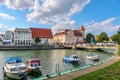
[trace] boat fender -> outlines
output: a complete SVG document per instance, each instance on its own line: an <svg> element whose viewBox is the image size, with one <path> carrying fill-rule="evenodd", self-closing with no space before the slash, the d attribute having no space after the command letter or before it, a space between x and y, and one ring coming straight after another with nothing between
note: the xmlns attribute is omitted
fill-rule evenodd
<svg viewBox="0 0 120 80"><path fill-rule="evenodd" d="M45 76L49 78L50 77L48 74Z"/></svg>
<svg viewBox="0 0 120 80"><path fill-rule="evenodd" d="M4 66L3 68L3 76L6 77L6 73L4 69Z"/></svg>

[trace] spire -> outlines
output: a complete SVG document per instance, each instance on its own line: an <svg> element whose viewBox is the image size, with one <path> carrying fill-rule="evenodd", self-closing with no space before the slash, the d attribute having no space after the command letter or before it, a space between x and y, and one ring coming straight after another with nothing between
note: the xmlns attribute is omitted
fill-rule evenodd
<svg viewBox="0 0 120 80"><path fill-rule="evenodd" d="M85 31L85 28L82 26L80 26L79 29L81 31Z"/></svg>

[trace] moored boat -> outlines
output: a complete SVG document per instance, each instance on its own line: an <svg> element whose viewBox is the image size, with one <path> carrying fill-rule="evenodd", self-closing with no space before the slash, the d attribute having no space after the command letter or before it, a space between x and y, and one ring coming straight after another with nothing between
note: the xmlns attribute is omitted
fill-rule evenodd
<svg viewBox="0 0 120 80"><path fill-rule="evenodd" d="M11 77L9 78L16 79L21 79L25 78L27 74L26 71L26 65L23 63L21 58L17 57L13 58L7 58L5 64L3 68L4 76Z"/></svg>
<svg viewBox="0 0 120 80"><path fill-rule="evenodd" d="M40 76L41 74L41 64L39 59L31 59L27 61L26 62L27 66L27 70L28 74L31 74L29 75L36 73L36 76L38 72Z"/></svg>
<svg viewBox="0 0 120 80"><path fill-rule="evenodd" d="M80 60L77 55L71 55L69 56L65 56L63 59L63 61L68 62L75 63L73 62L78 62Z"/></svg>
<svg viewBox="0 0 120 80"><path fill-rule="evenodd" d="M99 56L95 55L87 55L86 58L90 60L99 60L100 59Z"/></svg>

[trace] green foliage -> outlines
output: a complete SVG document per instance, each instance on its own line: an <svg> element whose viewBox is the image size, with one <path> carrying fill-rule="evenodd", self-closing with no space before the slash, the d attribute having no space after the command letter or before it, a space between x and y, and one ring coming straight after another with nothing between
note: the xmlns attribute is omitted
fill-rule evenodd
<svg viewBox="0 0 120 80"><path fill-rule="evenodd" d="M120 61L117 62L109 66L99 70L92 72L87 74L73 79L74 80L120 80Z"/></svg>
<svg viewBox="0 0 120 80"><path fill-rule="evenodd" d="M96 43L99 42L98 36L96 36L95 41Z"/></svg>
<svg viewBox="0 0 120 80"><path fill-rule="evenodd" d="M89 32L86 36L86 42L90 43L91 41L92 36L94 41L94 35L90 33Z"/></svg>
<svg viewBox="0 0 120 80"><path fill-rule="evenodd" d="M120 45L117 44L117 49L116 47L117 51L117 55L120 56Z"/></svg>
<svg viewBox="0 0 120 80"><path fill-rule="evenodd" d="M35 38L35 43L39 44L37 43L41 42L41 39L38 37Z"/></svg>
<svg viewBox="0 0 120 80"><path fill-rule="evenodd" d="M101 41L104 43L107 43L107 41L105 40Z"/></svg>
<svg viewBox="0 0 120 80"><path fill-rule="evenodd" d="M114 34L111 38L112 40L118 42L116 43L120 45L120 33L118 33Z"/></svg>
<svg viewBox="0 0 120 80"><path fill-rule="evenodd" d="M98 38L98 41L101 42L110 40L109 39L109 38L106 32L102 32L102 34L101 32Z"/></svg>

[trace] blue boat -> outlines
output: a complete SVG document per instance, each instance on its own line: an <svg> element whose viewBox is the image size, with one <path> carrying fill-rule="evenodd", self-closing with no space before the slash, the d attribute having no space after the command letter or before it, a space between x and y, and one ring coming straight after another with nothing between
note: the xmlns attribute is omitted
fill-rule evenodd
<svg viewBox="0 0 120 80"><path fill-rule="evenodd" d="M9 78L16 79L21 79L25 78L27 74L26 70L27 70L26 66L22 61L22 59L18 57L13 57L15 58L7 58L5 64L3 68L4 76L11 77Z"/></svg>
<svg viewBox="0 0 120 80"><path fill-rule="evenodd" d="M72 55L68 56L65 56L63 59L63 61L72 63L77 62L80 60L77 55Z"/></svg>

